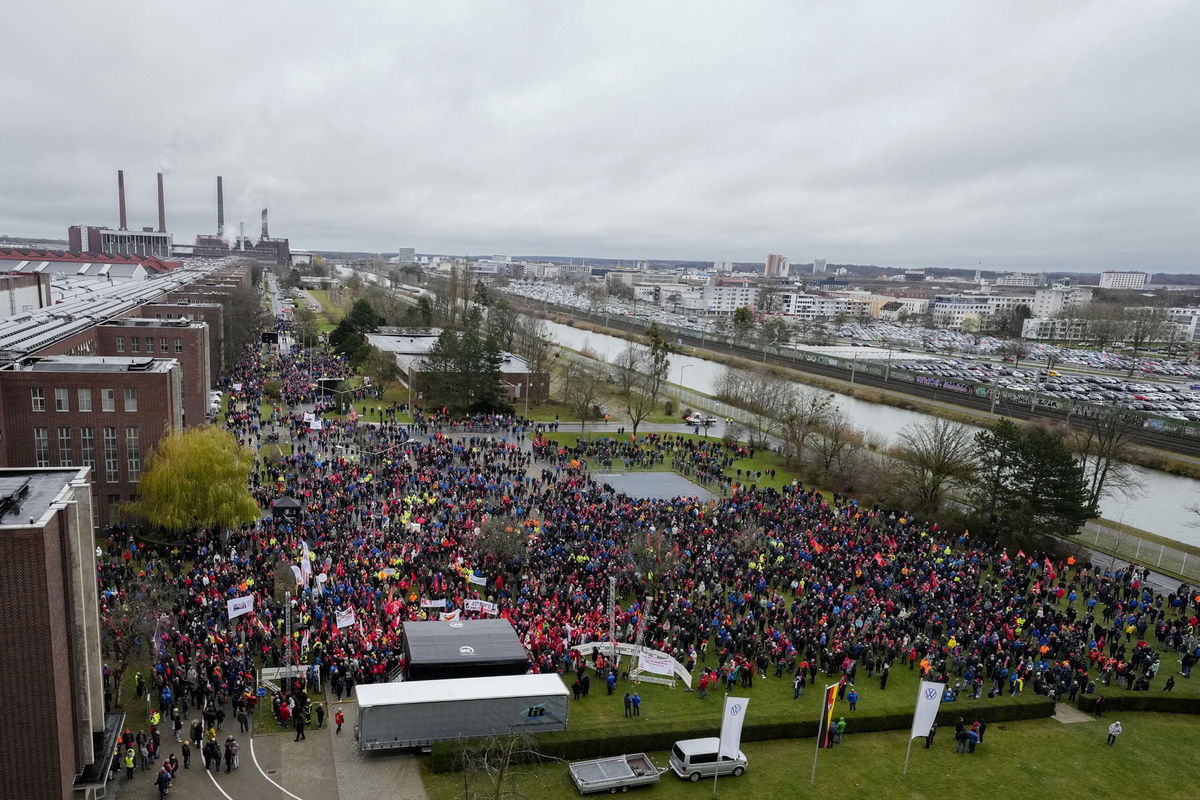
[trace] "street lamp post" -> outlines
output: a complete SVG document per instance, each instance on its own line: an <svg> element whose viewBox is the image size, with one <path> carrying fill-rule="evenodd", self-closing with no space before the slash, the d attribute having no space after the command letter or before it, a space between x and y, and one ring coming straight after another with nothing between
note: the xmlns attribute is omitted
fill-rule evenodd
<svg viewBox="0 0 1200 800"><path fill-rule="evenodd" d="M677 388L677 406L682 407L683 376L685 370L695 364L681 364L679 372L679 382Z"/></svg>

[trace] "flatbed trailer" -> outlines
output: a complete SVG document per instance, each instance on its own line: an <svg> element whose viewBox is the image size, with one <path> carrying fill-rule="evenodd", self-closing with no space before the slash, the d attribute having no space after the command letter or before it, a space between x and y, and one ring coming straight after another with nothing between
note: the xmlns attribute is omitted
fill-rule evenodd
<svg viewBox="0 0 1200 800"><path fill-rule="evenodd" d="M571 778L581 795L602 792L614 793L627 791L631 787L655 784L668 767L657 768L644 752L600 759L577 762L568 765Z"/></svg>

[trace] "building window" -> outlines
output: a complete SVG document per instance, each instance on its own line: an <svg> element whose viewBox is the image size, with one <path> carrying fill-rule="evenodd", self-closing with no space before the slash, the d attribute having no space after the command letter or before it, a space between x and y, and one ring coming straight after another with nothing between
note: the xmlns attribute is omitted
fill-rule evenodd
<svg viewBox="0 0 1200 800"><path fill-rule="evenodd" d="M128 481L131 482L136 482L140 480L140 470L141 466L140 453L140 444L139 429L136 427L128 427L126 431L126 446Z"/></svg>
<svg viewBox="0 0 1200 800"><path fill-rule="evenodd" d="M70 427L60 427L58 430L58 449L60 466L73 466L72 437Z"/></svg>
<svg viewBox="0 0 1200 800"><path fill-rule="evenodd" d="M90 388L79 388L77 391L77 396L78 410L81 412L92 412L92 396Z"/></svg>
<svg viewBox="0 0 1200 800"><path fill-rule="evenodd" d="M54 389L55 395L56 412L69 412L69 389L64 387L57 387Z"/></svg>
<svg viewBox="0 0 1200 800"><path fill-rule="evenodd" d="M33 429L35 450L35 466L40 467L46 467L50 466L49 456L48 429L40 427Z"/></svg>
<svg viewBox="0 0 1200 800"><path fill-rule="evenodd" d="M103 430L103 438L105 469L105 478L107 483L116 483L118 479L117 431L116 427L105 427Z"/></svg>
<svg viewBox="0 0 1200 800"><path fill-rule="evenodd" d="M131 348L132 352L140 352L140 337L134 336L131 339Z"/></svg>
<svg viewBox="0 0 1200 800"><path fill-rule="evenodd" d="M118 520L118 516L120 500L120 495L113 494L107 496L108 500L108 520L110 524L115 524Z"/></svg>
<svg viewBox="0 0 1200 800"><path fill-rule="evenodd" d="M125 340L123 336L117 336L115 339L115 348L117 353L121 353L125 352ZM133 341L136 343L136 337ZM136 351L136 344L134 347Z"/></svg>
<svg viewBox="0 0 1200 800"><path fill-rule="evenodd" d="M46 409L46 402L45 389L40 387L35 388L31 388L32 404L32 410L35 412L44 412Z"/></svg>
<svg viewBox="0 0 1200 800"><path fill-rule="evenodd" d="M111 388L101 388L102 404L102 412L115 412L115 389Z"/></svg>
<svg viewBox="0 0 1200 800"><path fill-rule="evenodd" d="M80 428L81 449L82 465L91 468L95 468L95 453L94 430L91 428Z"/></svg>
<svg viewBox="0 0 1200 800"><path fill-rule="evenodd" d="M124 390L124 410L127 412L135 412L138 410L137 403L137 389L133 387L126 387Z"/></svg>
<svg viewBox="0 0 1200 800"><path fill-rule="evenodd" d="M180 338L175 338L175 348L174 353L178 354L183 352L183 340Z"/></svg>
<svg viewBox="0 0 1200 800"><path fill-rule="evenodd" d="M164 354L169 352L169 339L166 337L162 337L160 340L160 348L159 352Z"/></svg>

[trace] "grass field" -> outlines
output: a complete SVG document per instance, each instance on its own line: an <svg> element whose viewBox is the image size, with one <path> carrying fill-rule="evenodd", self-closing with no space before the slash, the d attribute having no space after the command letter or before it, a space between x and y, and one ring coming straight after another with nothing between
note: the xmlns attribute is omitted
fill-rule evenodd
<svg viewBox="0 0 1200 800"><path fill-rule="evenodd" d="M791 484L795 476L786 466L782 458L769 451L755 451L753 458L736 459L731 468L726 470L726 474L732 474L737 481L736 469L742 469L743 473L763 471L764 475L761 479L740 479L743 484L754 482L761 486L770 486L776 488ZM572 432L547 433L547 439L555 440L564 446L574 446L582 434ZM672 436L682 436L687 439L719 443L720 439L715 436L707 436L690 433L678 433L670 432ZM585 439L591 441L600 438L618 436L612 432L589 432L583 435ZM669 459L665 464L654 466L653 470L670 470ZM772 479L764 473L773 468L777 475ZM627 433L622 436L627 437L632 434Z"/></svg>
<svg viewBox="0 0 1200 800"><path fill-rule="evenodd" d="M334 303L330 298L331 293L327 290L320 290L314 289L308 291L320 304L322 308L318 314L324 317L332 329L348 312L352 304L348 291L343 290L339 293L340 303Z"/></svg>
<svg viewBox="0 0 1200 800"><path fill-rule="evenodd" d="M956 754L952 728L940 729L932 749L924 750L924 739L915 740L907 776L901 776L907 742L907 731L846 736L841 745L819 753L815 786L809 787L815 741L811 738L742 744L750 766L741 778L725 777L718 780L717 797L761 800L801 797L834 797L840 800L928 800L932 798L1179 798L1196 796L1195 750L1200 743L1200 725L1193 716L1132 713L1119 716L1125 731L1114 747L1105 746L1107 724L1118 717L1111 714L1100 720L1065 725L1053 719L991 724L975 754ZM580 796L568 778L566 764L556 763L517 769L513 789L538 800L564 800ZM711 796L712 781L695 786L667 772L656 786L633 790L648 800L691 800ZM449 800L463 796L462 774L435 775L423 768L423 776L431 800ZM668 753L653 753L652 758L658 766L666 766ZM747 714L761 710L752 701Z"/></svg>
<svg viewBox="0 0 1200 800"><path fill-rule="evenodd" d="M742 746L751 766L743 777L722 777L718 782L718 798L762 799L828 796L842 800L927 800L933 798L1192 798L1196 795L1195 751L1200 742L1200 726L1193 717L1181 715L1126 714L1120 717L1124 733L1112 748L1104 745L1110 719L1068 724L1050 720L993 723L975 753L955 754L953 728L939 730L932 750L925 750L923 739L915 740L907 776L901 776L908 732L847 735L842 744L817 755L816 787L809 787L815 741L808 738L749 743ZM563 764L547 764L518 770L514 787L530 798L555 800L578 797ZM694 800L712 794L712 781L697 788L668 772L656 786L636 790L638 797L656 800ZM422 769L431 800L448 800L462 797L462 775L433 775ZM655 765L667 766L667 753L652 753ZM749 715L757 711L751 702Z"/></svg>

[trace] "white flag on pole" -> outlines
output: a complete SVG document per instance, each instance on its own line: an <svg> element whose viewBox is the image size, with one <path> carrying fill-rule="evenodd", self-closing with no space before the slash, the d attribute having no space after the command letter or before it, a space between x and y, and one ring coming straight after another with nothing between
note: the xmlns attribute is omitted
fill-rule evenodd
<svg viewBox="0 0 1200 800"><path fill-rule="evenodd" d="M740 748L740 740L745 714L749 699L745 698L725 696L724 712L720 734L719 757L726 757L737 758Z"/></svg>
<svg viewBox="0 0 1200 800"><path fill-rule="evenodd" d="M467 578L470 583L483 586L486 586L487 582L486 577L477 575L473 574L468 574Z"/></svg>
<svg viewBox="0 0 1200 800"><path fill-rule="evenodd" d="M347 606L347 608L336 610L335 617L336 627L339 629L353 625L357 622L354 609Z"/></svg>
<svg viewBox="0 0 1200 800"><path fill-rule="evenodd" d="M252 611L254 606L254 595L248 595L243 597L234 598L227 601L228 616L230 620Z"/></svg>
<svg viewBox="0 0 1200 800"><path fill-rule="evenodd" d="M439 612L439 620L444 621L451 621L460 619L461 615L461 609L456 609L449 612Z"/></svg>
<svg viewBox="0 0 1200 800"><path fill-rule="evenodd" d="M926 737L935 720L945 688L943 684L929 681L921 681L911 731L910 738Z"/></svg>

